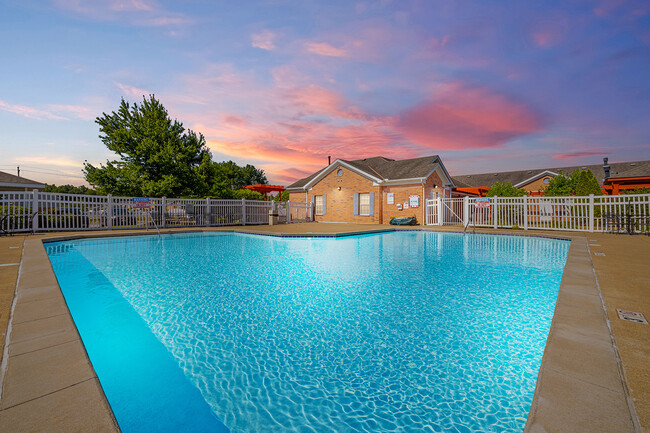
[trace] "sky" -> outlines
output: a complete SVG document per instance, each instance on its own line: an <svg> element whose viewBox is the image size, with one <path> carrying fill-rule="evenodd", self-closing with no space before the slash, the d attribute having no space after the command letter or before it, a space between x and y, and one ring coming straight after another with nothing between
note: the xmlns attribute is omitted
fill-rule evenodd
<svg viewBox="0 0 650 433"><path fill-rule="evenodd" d="M605 155L613 162L650 159L650 1L603 0L473 1L458 0L342 1L91 0L0 1L0 170L15 174L18 165L24 177L47 183L83 185L83 161L98 164L117 158L101 143L95 118L118 109L121 98L136 103L152 93L187 128L203 134L216 162L230 160L264 169L270 183L285 185L327 166L327 157L349 159L377 156L402 159L438 154L452 175L601 163Z"/></svg>

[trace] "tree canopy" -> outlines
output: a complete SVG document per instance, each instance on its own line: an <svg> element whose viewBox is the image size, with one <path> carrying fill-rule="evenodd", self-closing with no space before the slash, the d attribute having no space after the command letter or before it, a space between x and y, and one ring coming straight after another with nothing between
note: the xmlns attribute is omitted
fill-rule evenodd
<svg viewBox="0 0 650 433"><path fill-rule="evenodd" d="M54 184L46 184L44 192L48 192L55 193L74 194L97 195L97 191L90 189L83 185L78 187L70 184L62 185L58 186Z"/></svg>
<svg viewBox="0 0 650 433"><path fill-rule="evenodd" d="M119 159L95 166L87 162L83 165L86 181L101 193L130 196L159 197L196 197L235 198L234 191L250 183L268 183L263 171L251 165L241 167L233 162L213 162L203 135L184 128L182 122L170 119L167 110L152 94L148 98L144 97L141 104L135 103L131 104L122 99L119 109L109 114L104 113L94 121L100 126L100 138L107 148L118 155Z"/></svg>
<svg viewBox="0 0 650 433"><path fill-rule="evenodd" d="M591 194L598 195L602 195L602 190L596 178L590 170L581 170L577 169L566 175L561 172L551 180L544 192L544 196L587 196Z"/></svg>
<svg viewBox="0 0 650 433"><path fill-rule="evenodd" d="M489 190L486 194L487 197L492 197L496 196L501 197L519 197L523 196L527 194L526 190L514 187L511 183L505 182L496 182L491 186Z"/></svg>

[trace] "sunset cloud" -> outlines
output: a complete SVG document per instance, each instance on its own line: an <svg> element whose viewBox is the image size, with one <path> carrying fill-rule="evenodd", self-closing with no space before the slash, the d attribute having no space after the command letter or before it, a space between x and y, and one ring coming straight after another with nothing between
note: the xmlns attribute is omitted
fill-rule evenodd
<svg viewBox="0 0 650 433"><path fill-rule="evenodd" d="M152 93L147 90L128 85L121 83L115 83L115 84L127 98L133 98L139 100L145 97Z"/></svg>
<svg viewBox="0 0 650 433"><path fill-rule="evenodd" d="M577 151L579 152L561 153L553 155L553 159L566 159L583 158L593 156L598 156L607 155L607 152L597 151Z"/></svg>
<svg viewBox="0 0 650 433"><path fill-rule="evenodd" d="M445 84L427 100L416 106L401 113L397 119L396 126L407 138L423 146L439 149L463 149L497 147L514 138L541 130L541 120L530 108L505 96L481 87L470 87L461 83Z"/></svg>
<svg viewBox="0 0 650 433"><path fill-rule="evenodd" d="M562 18L541 20L534 23L530 31L530 36L533 42L537 47L544 48L548 48L560 43L565 37L568 25L568 23Z"/></svg>
<svg viewBox="0 0 650 433"><path fill-rule="evenodd" d="M40 120L44 119L57 120L65 120L66 118L55 114L49 111L39 109L27 106L7 103L6 101L0 100L0 110L6 111L15 114L28 118Z"/></svg>
<svg viewBox="0 0 650 433"><path fill-rule="evenodd" d="M52 104L48 106L53 112L61 113L65 113L79 119L84 120L93 120L96 118L99 111L98 109L89 106L77 105L68 105Z"/></svg>
<svg viewBox="0 0 650 433"><path fill-rule="evenodd" d="M43 157L33 156L31 157L20 157L16 158L17 162L30 164L29 163L47 166L47 165L59 167L81 168L83 165L83 163L77 160L66 157L51 157L53 156ZM71 172L67 174L73 174Z"/></svg>
<svg viewBox="0 0 650 433"><path fill-rule="evenodd" d="M268 30L264 30L251 36L251 45L254 47L270 51L276 48L275 44L276 34Z"/></svg>
<svg viewBox="0 0 650 433"><path fill-rule="evenodd" d="M337 48L327 43L318 43L312 42L310 43L306 43L305 46L306 51L315 54L323 56L334 57L348 57L348 52L343 49Z"/></svg>
<svg viewBox="0 0 650 433"><path fill-rule="evenodd" d="M162 27L179 26L190 24L193 20L183 14L167 11L157 1L147 0L54 0L54 5L60 9L85 18L97 21L119 21L127 25L147 27Z"/></svg>

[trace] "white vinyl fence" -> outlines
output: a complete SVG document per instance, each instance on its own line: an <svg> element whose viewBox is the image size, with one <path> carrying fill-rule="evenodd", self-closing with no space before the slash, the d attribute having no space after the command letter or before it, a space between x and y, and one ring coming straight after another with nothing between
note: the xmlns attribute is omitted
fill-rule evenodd
<svg viewBox="0 0 650 433"><path fill-rule="evenodd" d="M458 225L479 227L534 229L597 232L650 232L650 194L629 195L570 197L495 197L477 200L469 197L426 200L426 225Z"/></svg>
<svg viewBox="0 0 650 433"><path fill-rule="evenodd" d="M277 211L285 216L280 220L284 223L313 221L311 203L303 203L242 200L149 198L117 197L37 192L0 192L0 234L19 232L102 230L146 228L158 228L268 224L270 211Z"/></svg>

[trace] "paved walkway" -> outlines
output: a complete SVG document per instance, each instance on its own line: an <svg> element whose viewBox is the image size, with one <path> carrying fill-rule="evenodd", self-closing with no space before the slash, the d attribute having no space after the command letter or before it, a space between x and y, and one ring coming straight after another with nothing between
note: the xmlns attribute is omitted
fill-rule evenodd
<svg viewBox="0 0 650 433"><path fill-rule="evenodd" d="M554 431L627 432L650 431L650 375L646 366L650 363L650 326L619 320L616 308L641 312L650 318L650 238L646 236L503 230L480 230L487 233L520 234L570 238L572 242L533 403L526 430L531 432ZM115 431L119 430L69 314L41 242L46 237L108 236L123 235L130 232L58 233L0 238L0 325L2 350L0 412L1 431L31 431L49 429L60 431ZM380 225L306 223L274 226L234 227L216 229L275 234L330 235L391 229ZM10 317L8 347L4 347ZM457 231L459 227L444 227L439 229Z"/></svg>

